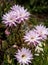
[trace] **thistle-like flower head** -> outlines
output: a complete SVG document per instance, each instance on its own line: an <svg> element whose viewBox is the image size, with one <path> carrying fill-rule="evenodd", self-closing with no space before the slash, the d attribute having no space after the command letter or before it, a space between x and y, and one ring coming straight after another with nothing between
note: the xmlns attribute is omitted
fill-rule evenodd
<svg viewBox="0 0 48 65"><path fill-rule="evenodd" d="M27 64L28 65L28 64L32 62L31 61L33 58L33 54L32 56L31 50L27 49L23 47L20 51L19 49L15 56L20 64L24 64L23 65Z"/></svg>

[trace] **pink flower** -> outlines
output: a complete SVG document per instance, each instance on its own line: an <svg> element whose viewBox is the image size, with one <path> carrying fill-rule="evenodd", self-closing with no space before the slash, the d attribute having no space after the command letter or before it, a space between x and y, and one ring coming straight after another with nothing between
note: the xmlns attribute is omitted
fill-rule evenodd
<svg viewBox="0 0 48 65"><path fill-rule="evenodd" d="M24 21L24 20L28 20L28 19L30 15L30 13L26 10L28 9L23 9L25 8L18 5L13 5L15 6L11 7L11 10L16 12L17 17L16 18L18 24Z"/></svg>
<svg viewBox="0 0 48 65"><path fill-rule="evenodd" d="M28 64L32 62L31 61L33 58L33 54L32 56L31 50L27 49L23 47L20 51L18 48L18 51L15 55L15 56L17 59L17 60L20 64L21 65L26 65L24 64L30 65Z"/></svg>
<svg viewBox="0 0 48 65"><path fill-rule="evenodd" d="M43 25L39 24L41 25L38 25L36 26L34 31L38 34L39 34L40 37L42 37L42 40L47 39L48 32L48 28L47 28Z"/></svg>
<svg viewBox="0 0 48 65"><path fill-rule="evenodd" d="M24 42L28 42L26 43L36 45L39 43L40 43L41 37L39 37L39 35L35 32L32 30L30 30L30 31L26 33L23 39L26 41Z"/></svg>
<svg viewBox="0 0 48 65"><path fill-rule="evenodd" d="M4 15L3 16L3 21L2 22L7 26L11 27L12 25L16 26L16 12L12 11L9 12Z"/></svg>

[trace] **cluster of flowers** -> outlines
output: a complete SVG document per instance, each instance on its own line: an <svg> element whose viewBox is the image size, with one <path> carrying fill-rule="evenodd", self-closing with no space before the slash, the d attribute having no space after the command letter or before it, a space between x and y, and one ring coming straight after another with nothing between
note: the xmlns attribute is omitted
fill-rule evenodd
<svg viewBox="0 0 48 65"><path fill-rule="evenodd" d="M32 30L31 30L25 34L24 38L25 42L28 42L28 44L33 44L35 46L40 43L42 42L40 41L43 41L47 39L48 33L48 28L47 28L44 26L40 24L41 25L34 26L36 27Z"/></svg>
<svg viewBox="0 0 48 65"><path fill-rule="evenodd" d="M24 22L24 20L28 20L30 13L27 11L28 10L23 7L17 5L13 5L15 6L11 7L11 10L7 13L4 15L3 16L3 23L7 26L11 27L12 25L17 26L15 25L22 23L20 22Z"/></svg>
<svg viewBox="0 0 48 65"><path fill-rule="evenodd" d="M9 27L13 25L16 26L16 25L22 23L20 22L24 22L24 20L28 20L28 19L30 15L30 13L26 11L28 10L23 8L25 7L23 7L16 5L10 8L12 9L7 13L4 15L3 16L3 22L6 26L10 26ZM27 44L34 44L32 45L36 46L42 42L40 41L45 41L43 40L47 39L48 32L48 28L47 28L44 26L40 24L40 25L35 26L35 28L34 29L29 31L30 32L26 32L24 38L23 38L26 43L27 41ZM23 48L19 50L18 48L18 51L15 55L15 56L17 59L17 60L20 64L20 65L24 64L22 65L26 65L25 64L29 65L29 63L31 63L32 58L33 60L33 55L31 51L31 50L28 49L23 47ZM35 49L35 51L36 51L36 50Z"/></svg>
<svg viewBox="0 0 48 65"><path fill-rule="evenodd" d="M41 41L44 41L45 39L47 39L47 35L48 35L48 28L46 28L46 27L40 24L40 25L38 25L35 27L35 29L31 30L25 34L24 38L23 39L25 40L25 42L27 42L27 44L32 44L37 47L36 48L35 51L37 51L38 50L38 53L40 53L40 51L43 51L43 48L39 48L42 47ZM25 48L23 48L21 50L18 50L18 53L16 53L15 57L18 59L19 63L22 63L24 65L25 64L31 63L31 61L29 61L33 59L33 56L31 52L31 50ZM39 55L39 54L35 54L35 55ZM41 46L39 47L39 46Z"/></svg>

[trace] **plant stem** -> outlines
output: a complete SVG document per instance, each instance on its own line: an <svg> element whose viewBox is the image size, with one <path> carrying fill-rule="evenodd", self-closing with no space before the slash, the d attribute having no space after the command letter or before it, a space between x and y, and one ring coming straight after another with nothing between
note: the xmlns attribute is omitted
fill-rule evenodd
<svg viewBox="0 0 48 65"><path fill-rule="evenodd" d="M0 38L0 44L2 50L2 40Z"/></svg>

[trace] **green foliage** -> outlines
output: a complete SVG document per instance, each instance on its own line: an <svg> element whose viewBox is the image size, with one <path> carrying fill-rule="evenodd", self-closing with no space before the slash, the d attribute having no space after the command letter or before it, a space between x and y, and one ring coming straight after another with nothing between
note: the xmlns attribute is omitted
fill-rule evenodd
<svg viewBox="0 0 48 65"><path fill-rule="evenodd" d="M39 0L41 1L37 0L27 0L29 1L23 0L16 0L17 3L25 6L29 9L30 9L31 12L36 13L48 13L48 0Z"/></svg>

